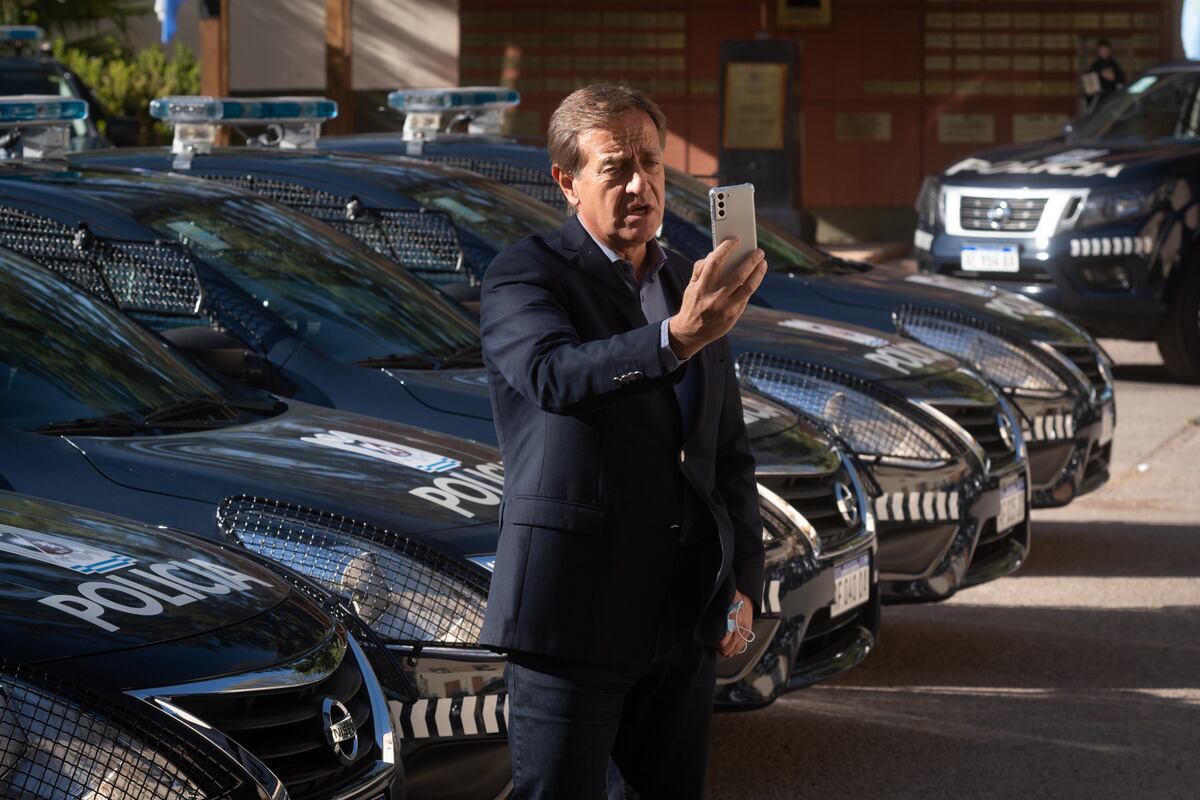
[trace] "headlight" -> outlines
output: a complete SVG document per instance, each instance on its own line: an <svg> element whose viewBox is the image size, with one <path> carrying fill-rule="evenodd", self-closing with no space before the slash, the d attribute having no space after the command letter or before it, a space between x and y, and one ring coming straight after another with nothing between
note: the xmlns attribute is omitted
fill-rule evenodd
<svg viewBox="0 0 1200 800"><path fill-rule="evenodd" d="M312 579L349 604L377 636L390 641L477 645L482 626L488 588L486 577L473 567L389 531L344 517L284 503L237 496L223 501L218 510L218 525L223 535L248 549Z"/></svg>
<svg viewBox="0 0 1200 800"><path fill-rule="evenodd" d="M883 456L908 460L943 462L951 457L939 440L913 419L885 405L866 393L832 381L807 374L801 365L786 359L758 354L744 354L738 358L737 366L740 381L746 386L827 424L858 454Z"/></svg>
<svg viewBox="0 0 1200 800"><path fill-rule="evenodd" d="M923 181L915 204L915 208L921 220L930 226L941 224L944 218L944 194L940 182L934 177L926 177Z"/></svg>
<svg viewBox="0 0 1200 800"><path fill-rule="evenodd" d="M170 759L160 752L160 741L170 734L148 719L66 686L49 677L35 681L17 668L0 665L0 797L28 800L56 800L60 798L103 798L107 800L191 800L226 795L214 776L205 776L200 768L194 769L195 779L175 762L190 760L181 738L167 749L180 754L178 759Z"/></svg>
<svg viewBox="0 0 1200 800"><path fill-rule="evenodd" d="M900 332L933 348L950 354L971 365L988 379L1002 388L1015 391L1061 394L1068 391L1066 383L1049 367L1034 357L994 334L926 312L902 306L895 314L895 322Z"/></svg>
<svg viewBox="0 0 1200 800"><path fill-rule="evenodd" d="M1164 184L1154 185L1133 186L1116 189L1091 190L1077 219L1076 227L1081 229L1146 216L1166 194L1169 189L1170 181Z"/></svg>

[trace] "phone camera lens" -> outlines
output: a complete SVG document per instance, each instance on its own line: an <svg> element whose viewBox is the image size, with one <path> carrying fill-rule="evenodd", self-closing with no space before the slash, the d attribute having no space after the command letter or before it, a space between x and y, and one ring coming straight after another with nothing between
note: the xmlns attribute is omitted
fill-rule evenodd
<svg viewBox="0 0 1200 800"><path fill-rule="evenodd" d="M718 204L717 204L719 209L723 209L725 204L722 202L718 202Z"/></svg>
<svg viewBox="0 0 1200 800"><path fill-rule="evenodd" d="M723 200L725 198L724 197L723 193L718 193L717 195L717 199L719 200Z"/></svg>

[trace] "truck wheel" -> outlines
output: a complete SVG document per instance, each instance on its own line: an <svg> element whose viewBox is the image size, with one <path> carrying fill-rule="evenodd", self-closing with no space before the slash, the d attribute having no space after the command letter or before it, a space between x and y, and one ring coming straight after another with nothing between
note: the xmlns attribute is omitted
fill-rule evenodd
<svg viewBox="0 0 1200 800"><path fill-rule="evenodd" d="M1200 267L1194 260L1183 264L1189 271L1180 284L1168 308L1167 313L1157 337L1158 348L1168 372L1177 379L1200 384Z"/></svg>

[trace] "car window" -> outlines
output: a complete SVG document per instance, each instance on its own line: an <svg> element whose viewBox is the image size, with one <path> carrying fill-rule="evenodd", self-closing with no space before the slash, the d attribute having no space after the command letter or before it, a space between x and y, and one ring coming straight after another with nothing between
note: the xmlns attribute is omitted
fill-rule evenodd
<svg viewBox="0 0 1200 800"><path fill-rule="evenodd" d="M467 314L397 266L308 217L273 203L241 198L206 198L138 211L139 221L188 247L193 254L226 277L261 304L263 315L273 315L305 338L310 345L331 358L346 363L393 356L424 356L433 359L448 359L478 344L478 326Z"/></svg>
<svg viewBox="0 0 1200 800"><path fill-rule="evenodd" d="M215 383L170 353L157 338L115 312L101 300L71 288L49 272L18 258L7 255L0 256L0 422L29 431L55 422L145 412L179 400L210 397L219 402L220 389ZM70 313L62 313L69 302Z"/></svg>
<svg viewBox="0 0 1200 800"><path fill-rule="evenodd" d="M1078 124L1068 137L1070 143L1140 143L1175 140L1195 141L1200 134L1200 72L1181 72L1172 74L1148 75L1136 80L1121 92L1108 98L1092 115Z"/></svg>

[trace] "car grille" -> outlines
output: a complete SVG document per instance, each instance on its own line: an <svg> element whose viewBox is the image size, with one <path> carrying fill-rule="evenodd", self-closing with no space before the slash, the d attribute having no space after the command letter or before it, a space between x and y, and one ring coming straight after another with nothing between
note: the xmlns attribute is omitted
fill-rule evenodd
<svg viewBox="0 0 1200 800"><path fill-rule="evenodd" d="M1086 377L1097 393L1104 392L1107 387L1107 382L1100 367L1100 355L1092 346L1085 344L1076 345L1068 344L1054 344L1054 348L1062 355L1075 364Z"/></svg>
<svg viewBox="0 0 1200 800"><path fill-rule="evenodd" d="M223 798L245 781L228 767L226 755L197 737L180 735L168 717L130 697L102 695L48 672L0 659L0 787L0 796L7 798L96 797L136 797L140 800L185 800L189 798Z"/></svg>
<svg viewBox="0 0 1200 800"><path fill-rule="evenodd" d="M1046 204L1047 198L1001 198L969 196L963 195L960 200L960 222L963 229L977 231L1032 232L1037 228Z"/></svg>
<svg viewBox="0 0 1200 800"><path fill-rule="evenodd" d="M232 738L266 765L284 784L293 800L322 796L369 771L382 756L375 739L373 714L367 682L353 652L347 648L339 665L323 679L294 688L172 696L169 701ZM324 737L322 705L326 698L337 700L349 711L358 735L358 751L352 763L342 764ZM324 656L333 657L337 652L331 648Z"/></svg>
<svg viewBox="0 0 1200 800"><path fill-rule="evenodd" d="M509 163L461 156L426 156L427 160L448 166L472 171L490 179L512 187L540 201L565 212L568 207L561 190L548 171L542 171Z"/></svg>
<svg viewBox="0 0 1200 800"><path fill-rule="evenodd" d="M191 315L197 314L201 303L201 287L189 254L182 245L171 242L140 242L95 237L85 225L74 227L11 207L0 207L0 245L25 255L85 290L127 311Z"/></svg>
<svg viewBox="0 0 1200 800"><path fill-rule="evenodd" d="M296 211L322 221L433 284L468 283L473 281L473 274L465 268L464 255L454 223L446 213L435 209L362 209L355 198L310 188L294 183L260 178L207 175L206 178L247 190L281 203Z"/></svg>
<svg viewBox="0 0 1200 800"><path fill-rule="evenodd" d="M1005 418L999 405L978 405L935 403L937 409L951 418L974 438L990 461L992 470L1006 466L1016 461L1016 453L1013 444L1013 431L1004 427L1000 420Z"/></svg>
<svg viewBox="0 0 1200 800"><path fill-rule="evenodd" d="M275 501L241 496L224 499L218 508L217 519L220 534L262 556L306 575L351 605L376 635L391 641L468 645L478 644L489 585L488 575L466 563L442 554L422 544L373 525L342 516Z"/></svg>
<svg viewBox="0 0 1200 800"><path fill-rule="evenodd" d="M785 500L811 523L816 530L823 549L827 551L837 549L849 542L857 535L860 526L856 521L861 515L857 508L857 499L853 499L852 517L848 521L839 506L838 491L839 481L852 493L851 484L836 473L819 477L784 475L760 475L756 478L761 484Z"/></svg>

